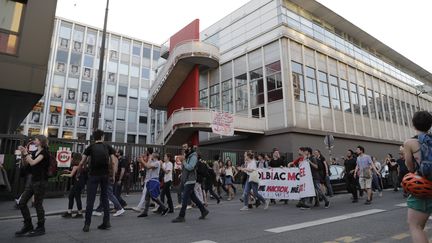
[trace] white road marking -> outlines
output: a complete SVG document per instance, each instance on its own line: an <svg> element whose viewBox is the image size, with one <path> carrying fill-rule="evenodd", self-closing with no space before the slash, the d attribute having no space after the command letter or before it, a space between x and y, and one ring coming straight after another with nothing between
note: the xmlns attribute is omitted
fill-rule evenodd
<svg viewBox="0 0 432 243"><path fill-rule="evenodd" d="M370 210L362 211L354 213L347 214L334 217L317 220L302 223L286 226L279 227L275 228L267 229L265 231L273 233L279 233L296 230L311 227L335 222L358 217L374 214L384 212L387 210L377 209L372 209Z"/></svg>
<svg viewBox="0 0 432 243"><path fill-rule="evenodd" d="M217 242L209 240L201 240L203 241L199 241L191 242L192 243L217 243Z"/></svg>
<svg viewBox="0 0 432 243"><path fill-rule="evenodd" d="M394 206L401 207L407 207L407 203L406 202L404 203L397 204Z"/></svg>

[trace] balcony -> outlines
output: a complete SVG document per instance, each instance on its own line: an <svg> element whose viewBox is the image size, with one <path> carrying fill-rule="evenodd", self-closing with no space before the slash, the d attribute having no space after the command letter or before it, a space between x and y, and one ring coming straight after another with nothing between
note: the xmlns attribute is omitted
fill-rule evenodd
<svg viewBox="0 0 432 243"><path fill-rule="evenodd" d="M157 138L156 143L159 144L180 144L185 142L187 138L197 131L204 131L211 132L212 130L211 125L215 111L203 108L188 108L186 109L180 109L173 112L173 113L166 123L163 130ZM261 118L251 118L244 115L233 115L234 119L234 133L237 134L264 134L265 130L265 119Z"/></svg>
<svg viewBox="0 0 432 243"><path fill-rule="evenodd" d="M169 55L166 63L163 68L159 72L157 77L150 90L150 94L149 103L150 107L154 109L165 110L169 102L175 94L182 84L182 83L195 65L199 65L201 69L213 69L218 67L220 57L219 50L216 46L195 40L189 40L191 41L182 42L176 45L176 46Z"/></svg>

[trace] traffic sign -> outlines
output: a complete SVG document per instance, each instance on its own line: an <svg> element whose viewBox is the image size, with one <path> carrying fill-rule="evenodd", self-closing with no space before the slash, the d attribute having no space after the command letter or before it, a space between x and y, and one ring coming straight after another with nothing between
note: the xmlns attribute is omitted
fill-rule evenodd
<svg viewBox="0 0 432 243"><path fill-rule="evenodd" d="M57 163L57 167L70 167L72 157L72 153L70 150L70 148L64 147L59 147L56 158Z"/></svg>

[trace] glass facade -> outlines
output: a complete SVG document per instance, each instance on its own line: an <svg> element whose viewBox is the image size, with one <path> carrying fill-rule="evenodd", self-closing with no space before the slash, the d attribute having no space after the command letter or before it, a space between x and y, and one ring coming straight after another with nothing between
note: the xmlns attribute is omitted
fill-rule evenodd
<svg viewBox="0 0 432 243"><path fill-rule="evenodd" d="M46 85L45 95L33 109L24 122L24 134L46 133L49 137L83 139L89 139L91 131L98 70L99 65L102 31L61 19L56 19ZM148 107L148 90L150 85L151 73L156 68L153 60L159 58L159 47L137 40L122 36L107 33L105 59L105 67L103 71L102 92L100 122L99 126L106 132L106 139L118 142L142 142L143 138L147 139L150 128L147 117L152 113Z"/></svg>

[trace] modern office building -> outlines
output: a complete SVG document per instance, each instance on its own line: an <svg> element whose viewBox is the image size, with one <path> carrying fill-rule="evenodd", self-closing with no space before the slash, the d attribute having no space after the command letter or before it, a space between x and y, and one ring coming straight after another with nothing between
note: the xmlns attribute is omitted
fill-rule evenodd
<svg viewBox="0 0 432 243"><path fill-rule="evenodd" d="M417 109L432 111L432 97L422 92L421 87L432 84L432 74L340 16L316 1L310 0L253 0L203 31L199 32L199 24L195 21L175 35L161 47L161 56L166 59L165 65L161 68L151 89L149 97L150 107L166 111L156 118L157 127L152 125L153 141L163 144L179 144L188 140L199 141L200 146L271 151L275 146L286 152L296 152L298 147L306 145L324 150L324 136L331 133L335 138L334 155L344 155L346 150L360 144L366 147L368 153L381 156L388 152L397 153L400 143L414 134L410 119ZM232 113L235 135L229 137L212 134L211 127L214 111Z"/></svg>
<svg viewBox="0 0 432 243"><path fill-rule="evenodd" d="M46 0L41 5L39 1L15 0L0 0L0 109L2 113L0 121L0 133L11 133L15 131L23 120L42 96L44 94L45 80L47 72L48 61L50 50L50 41L52 36L57 0Z"/></svg>
<svg viewBox="0 0 432 243"><path fill-rule="evenodd" d="M34 108L22 124L24 134L29 135L42 133L50 137L78 139L90 139L100 53L100 49L102 38L102 30L79 23L56 17L54 24L54 30L51 43L51 51L46 79L45 95ZM105 139L109 141L136 143L146 143L149 129L148 123L150 114L148 107L148 90L155 75L156 65L160 55L160 49L157 45L130 37L114 33L107 33L106 45L105 66L103 74L101 114L99 127L103 128L106 133Z"/></svg>

